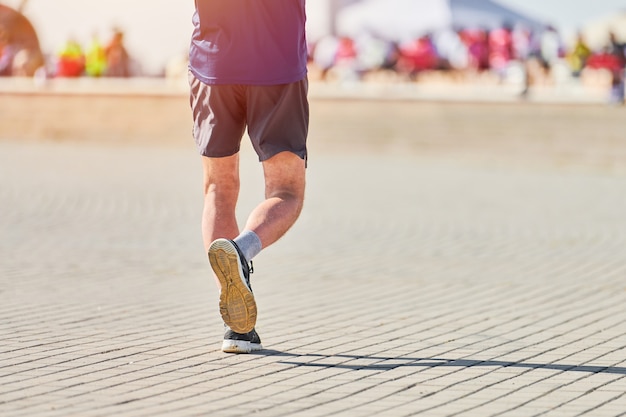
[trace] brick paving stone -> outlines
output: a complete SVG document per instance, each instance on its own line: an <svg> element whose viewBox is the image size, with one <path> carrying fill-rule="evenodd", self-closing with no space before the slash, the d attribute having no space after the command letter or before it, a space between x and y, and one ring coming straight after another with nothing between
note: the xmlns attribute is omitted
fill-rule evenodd
<svg viewBox="0 0 626 417"><path fill-rule="evenodd" d="M455 132L434 131L451 147L449 151L421 152L409 146L387 147L373 137L386 132L379 123L370 134L347 118L342 128L329 124L312 136L307 201L301 219L285 238L256 258L253 285L259 304L258 329L267 350L254 355L234 356L219 352L223 329L217 309L217 298L198 230L201 207L200 167L194 150L186 145L90 142L0 141L0 415L5 416L249 416L453 416L621 416L626 408L626 217L626 185L619 157L610 170L597 169L602 149L575 137L579 152L597 155L592 163L566 164L550 146L550 130L543 123L537 132L547 139L516 147L534 146L495 164L489 137L470 156L453 150L454 143L468 149ZM240 215L262 198L258 165L248 146L244 146ZM328 132L346 135L346 144L365 134L364 145L354 153L324 141ZM516 137L533 110L523 107L524 117L515 121L504 108ZM389 102L401 118L406 108ZM528 156L542 150L541 164ZM366 111L369 107L359 102L352 110ZM494 136L507 132L494 125Z"/></svg>

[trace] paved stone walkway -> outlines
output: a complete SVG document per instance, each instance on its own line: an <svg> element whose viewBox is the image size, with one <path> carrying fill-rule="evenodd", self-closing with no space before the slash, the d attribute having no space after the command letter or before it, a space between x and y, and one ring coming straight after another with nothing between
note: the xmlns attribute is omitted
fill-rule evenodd
<svg viewBox="0 0 626 417"><path fill-rule="evenodd" d="M267 349L258 354L236 356L220 353L222 327L217 309L217 296L203 251L198 227L201 207L200 165L192 145L121 145L1 141L0 154L0 415L5 416L335 416L626 416L626 175L616 172L518 164L488 164L403 151L362 150L356 154L312 146L307 203L300 221L286 238L256 258L253 284L259 305L258 330ZM260 169L248 147L244 149L241 215L261 198Z"/></svg>

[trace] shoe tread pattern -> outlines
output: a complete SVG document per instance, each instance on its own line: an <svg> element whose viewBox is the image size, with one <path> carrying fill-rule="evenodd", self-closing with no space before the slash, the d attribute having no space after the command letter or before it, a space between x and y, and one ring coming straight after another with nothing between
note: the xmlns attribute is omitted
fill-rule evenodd
<svg viewBox="0 0 626 417"><path fill-rule="evenodd" d="M236 249L231 242L221 239L213 243L209 251L209 257L210 263L221 285L219 308L223 321L234 331L238 333L248 333L253 329L256 323L257 313L257 308L254 296L244 281L243 273Z"/></svg>

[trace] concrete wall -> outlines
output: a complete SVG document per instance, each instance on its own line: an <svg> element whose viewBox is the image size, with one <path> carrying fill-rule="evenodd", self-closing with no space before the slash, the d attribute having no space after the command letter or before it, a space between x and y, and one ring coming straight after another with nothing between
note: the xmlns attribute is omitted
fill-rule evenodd
<svg viewBox="0 0 626 417"><path fill-rule="evenodd" d="M626 139L623 133L625 109L592 103L532 103L520 101L459 101L451 97L447 100L386 99L383 103L364 94L360 98L321 93L321 85L315 85L310 98L311 107L310 144L313 155L319 146L341 149L351 153L374 147L380 151L418 152L424 154L435 152L474 154L495 161L524 153L531 159L556 158L571 162L626 166ZM18 91L0 88L0 140L101 142L112 144L137 143L149 147L156 143L194 148L191 132L192 120L187 93L178 87L151 89L135 86L108 85L92 85L82 91L79 84L67 89ZM538 131L551 133L547 135L537 135Z"/></svg>
<svg viewBox="0 0 626 417"><path fill-rule="evenodd" d="M135 141L148 142L155 140L159 142L191 139L191 116L186 96L148 96L142 95L122 97L115 95L94 95L43 94L27 95L19 94L5 94L0 101L0 139L39 140L76 140L87 141L94 140L114 143Z"/></svg>

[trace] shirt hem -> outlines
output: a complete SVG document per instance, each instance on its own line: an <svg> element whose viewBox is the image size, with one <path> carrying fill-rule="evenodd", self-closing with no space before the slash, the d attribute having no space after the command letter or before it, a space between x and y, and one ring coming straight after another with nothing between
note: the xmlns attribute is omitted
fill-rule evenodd
<svg viewBox="0 0 626 417"><path fill-rule="evenodd" d="M270 80L258 80L217 77L211 77L204 75L190 65L189 69L196 78L205 84L210 85L245 85L264 86L288 84L300 81L307 76L308 70L304 70L295 75L287 77Z"/></svg>

